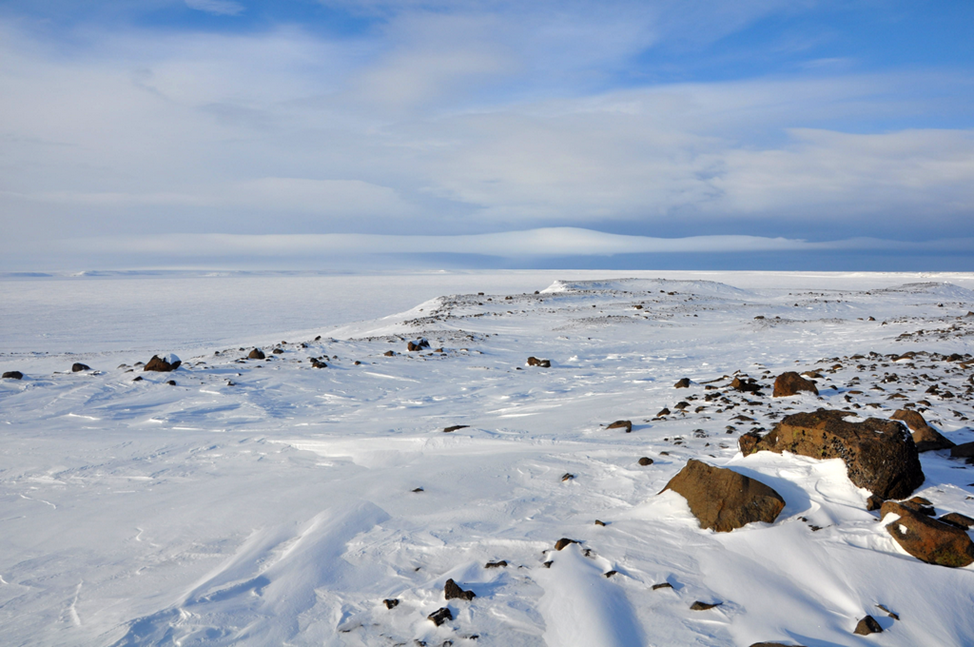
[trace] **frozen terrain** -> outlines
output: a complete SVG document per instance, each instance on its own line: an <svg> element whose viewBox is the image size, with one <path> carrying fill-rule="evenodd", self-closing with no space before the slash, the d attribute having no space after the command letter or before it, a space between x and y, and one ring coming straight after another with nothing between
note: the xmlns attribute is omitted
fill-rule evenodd
<svg viewBox="0 0 974 647"><path fill-rule="evenodd" d="M15 645L470 645L526 646L747 645L765 640L800 645L968 646L974 644L974 566L954 569L923 563L901 549L865 504L868 492L851 485L842 462L760 452L743 458L736 440L751 429L769 429L786 414L827 407L885 419L908 403L954 443L973 442L974 275L513 272L422 277L368 277L335 282L333 299L312 289L313 277L281 278L277 285L213 283L196 292L204 278L110 278L87 284L94 312L63 288L67 312L48 298L45 286L68 278L6 278L0 371L22 371L24 379L0 381L0 643ZM774 487L787 502L774 524L755 523L725 534L701 529L680 494L659 491L691 458L731 468ZM926 481L917 491L943 513L974 515L974 466L938 451L920 454ZM782 371L817 372L819 393L772 399L770 385ZM138 363L173 351L184 363L172 373L145 372ZM150 301L127 280L154 286L163 327L132 302ZM733 376L752 376L765 387L760 395L729 389ZM858 620L871 613L885 630L877 636L852 635ZM448 578L477 595L471 600L443 600ZM426 617L443 606L454 616L438 627ZM632 421L632 433L605 427L620 418ZM551 367L527 366L528 356L550 360ZM79 326L77 349L70 347L72 320ZM563 536L579 542L555 551ZM697 600L719 606L691 611ZM267 358L245 359L258 346Z"/></svg>

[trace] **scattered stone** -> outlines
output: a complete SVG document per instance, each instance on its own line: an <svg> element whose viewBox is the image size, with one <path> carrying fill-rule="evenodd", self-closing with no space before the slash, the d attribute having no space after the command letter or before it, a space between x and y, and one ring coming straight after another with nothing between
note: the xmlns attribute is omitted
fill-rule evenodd
<svg viewBox="0 0 974 647"><path fill-rule="evenodd" d="M136 376L132 381L134 382L143 381L143 377L141 376Z"/></svg>
<svg viewBox="0 0 974 647"><path fill-rule="evenodd" d="M652 585L652 590L671 589L674 587L668 582L661 583Z"/></svg>
<svg viewBox="0 0 974 647"><path fill-rule="evenodd" d="M672 414L671 413L671 411L667 408L665 407L655 415L658 418Z"/></svg>
<svg viewBox="0 0 974 647"><path fill-rule="evenodd" d="M550 368L551 365L550 360L544 359L539 359L532 356L527 358L527 366L537 366L543 368Z"/></svg>
<svg viewBox="0 0 974 647"><path fill-rule="evenodd" d="M892 501L888 501L880 508L883 518L888 514L897 514L901 518L886 525L886 529L889 533L905 551L924 562L950 567L964 567L974 562L974 544L964 529L933 519Z"/></svg>
<svg viewBox="0 0 974 647"><path fill-rule="evenodd" d="M171 386L176 386L176 384L175 380L168 380L166 383Z"/></svg>
<svg viewBox="0 0 974 647"><path fill-rule="evenodd" d="M265 359L265 354L259 349L255 348L250 351L248 355L248 359L256 359L261 360Z"/></svg>
<svg viewBox="0 0 974 647"><path fill-rule="evenodd" d="M684 401L682 401L673 406L675 409L680 410L684 410L690 406L688 402Z"/></svg>
<svg viewBox="0 0 974 647"><path fill-rule="evenodd" d="M928 516L935 516L935 509L930 501L922 497L912 497L911 499L900 502L902 506L918 513Z"/></svg>
<svg viewBox="0 0 974 647"><path fill-rule="evenodd" d="M387 351L383 354L383 355L387 357L391 357L395 356L395 352L391 350Z"/></svg>
<svg viewBox="0 0 974 647"><path fill-rule="evenodd" d="M424 488L420 487L417 487L410 491L413 493L419 493L424 492Z"/></svg>
<svg viewBox="0 0 974 647"><path fill-rule="evenodd" d="M900 616L897 614L889 610L885 605L881 604L877 604L876 607L884 612L891 618L897 621L900 620Z"/></svg>
<svg viewBox="0 0 974 647"><path fill-rule="evenodd" d="M452 614L449 608L444 607L435 611L427 616L427 619L433 622L437 626L441 626L444 622L453 620Z"/></svg>
<svg viewBox="0 0 974 647"><path fill-rule="evenodd" d="M506 568L509 564L504 560L500 560L495 562L488 562L485 564L485 568L499 568L503 567Z"/></svg>
<svg viewBox="0 0 974 647"><path fill-rule="evenodd" d="M596 519L595 521L595 525L599 526L604 527L607 525L606 523L600 520Z"/></svg>
<svg viewBox="0 0 974 647"><path fill-rule="evenodd" d="M476 597L474 591L464 590L452 579L448 579L445 584L444 590L445 600L460 599L468 601Z"/></svg>
<svg viewBox="0 0 974 647"><path fill-rule="evenodd" d="M429 343L426 339L422 339L416 342L409 341L407 345L407 350L411 352L423 350L425 348L431 348Z"/></svg>
<svg viewBox="0 0 974 647"><path fill-rule="evenodd" d="M616 570L611 570L606 572L605 571L604 575L606 578L610 578L618 573Z"/></svg>
<svg viewBox="0 0 974 647"><path fill-rule="evenodd" d="M691 610L698 611L707 610L723 605L720 602L716 603L707 603L700 601L695 601L690 607Z"/></svg>
<svg viewBox="0 0 974 647"><path fill-rule="evenodd" d="M773 523L785 505L784 499L769 486L729 469L711 466L691 458L682 470L668 482L663 491L671 489L685 498L693 514L699 520L701 528L709 528L719 532L728 532L755 521Z"/></svg>
<svg viewBox="0 0 974 647"><path fill-rule="evenodd" d="M276 348L271 352L274 354L283 354L284 352L284 350L280 348Z"/></svg>
<svg viewBox="0 0 974 647"><path fill-rule="evenodd" d="M955 444L930 426L920 413L907 409L899 409L892 415L891 419L904 422L910 429L918 451L922 452L953 448Z"/></svg>
<svg viewBox="0 0 974 647"><path fill-rule="evenodd" d="M19 371L8 371L3 373L2 378L4 379L8 379L23 380L23 374Z"/></svg>
<svg viewBox="0 0 974 647"><path fill-rule="evenodd" d="M674 388L688 388L691 384L690 378L684 377L674 384Z"/></svg>
<svg viewBox="0 0 974 647"><path fill-rule="evenodd" d="M556 542L555 547L556 550L560 551L569 545L580 543L577 541L572 539L566 538L561 538Z"/></svg>
<svg viewBox="0 0 974 647"><path fill-rule="evenodd" d="M875 633L882 633L883 630L877 621L871 616L867 615L859 621L854 631L855 634L860 635L869 635Z"/></svg>
<svg viewBox="0 0 974 647"><path fill-rule="evenodd" d="M819 392L813 381L804 378L796 372L785 372L777 377L774 384L773 395L774 398L794 396L803 391L812 393L818 396Z"/></svg>
<svg viewBox="0 0 974 647"><path fill-rule="evenodd" d="M456 431L460 429L467 428L470 426L468 425L452 425L454 426L449 426L443 429L443 433L450 433Z"/></svg>
<svg viewBox="0 0 974 647"><path fill-rule="evenodd" d="M959 513L953 512L944 515L939 518L939 521L961 528L968 529L974 526L974 518L969 517Z"/></svg>
<svg viewBox="0 0 974 647"><path fill-rule="evenodd" d="M146 371L169 372L177 369L181 364L181 360L175 355L170 353L165 358L154 355L144 366L143 370Z"/></svg>
<svg viewBox="0 0 974 647"><path fill-rule="evenodd" d="M90 366L82 363L74 363L72 366L72 372L78 372L90 370Z"/></svg>
<svg viewBox="0 0 974 647"><path fill-rule="evenodd" d="M561 481L563 482L575 479L575 475L570 473L566 473L561 477Z"/></svg>
<svg viewBox="0 0 974 647"><path fill-rule="evenodd" d="M329 366L324 362L312 357L313 358L309 358L309 362L310 362L313 368L326 368Z"/></svg>
<svg viewBox="0 0 974 647"><path fill-rule="evenodd" d="M731 383L730 386L736 390L742 392L755 392L760 390L761 386L752 378L748 378L745 380L741 380L740 377L735 377Z"/></svg>
<svg viewBox="0 0 974 647"><path fill-rule="evenodd" d="M739 446L745 456L758 451L766 450L781 453L785 451L818 459L842 458L846 464L848 476L853 483L885 499L901 499L910 495L924 480L916 446L906 428L898 422L871 418L859 423L848 422L844 420L851 412L820 409L816 412L795 414L784 417L765 437L745 433L739 440Z"/></svg>
<svg viewBox="0 0 974 647"><path fill-rule="evenodd" d="M605 427L608 429L625 428L626 433L630 433L632 429L632 422L629 420L618 420L613 422Z"/></svg>
<svg viewBox="0 0 974 647"><path fill-rule="evenodd" d="M952 458L969 458L974 457L974 442L970 442L952 447L950 454Z"/></svg>
<svg viewBox="0 0 974 647"><path fill-rule="evenodd" d="M654 463L653 459L652 459L648 457L642 457L638 460L638 464L641 466L648 466L653 464Z"/></svg>
<svg viewBox="0 0 974 647"><path fill-rule="evenodd" d="M777 642L762 642L758 643L754 643L749 647L804 647L796 644L789 644Z"/></svg>
<svg viewBox="0 0 974 647"><path fill-rule="evenodd" d="M387 609L392 609L399 605L400 601L399 599L384 599L383 602Z"/></svg>

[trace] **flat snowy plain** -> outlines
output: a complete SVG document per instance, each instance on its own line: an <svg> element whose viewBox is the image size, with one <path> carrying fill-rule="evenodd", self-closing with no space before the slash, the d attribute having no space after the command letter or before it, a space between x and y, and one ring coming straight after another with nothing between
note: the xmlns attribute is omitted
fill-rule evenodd
<svg viewBox="0 0 974 647"><path fill-rule="evenodd" d="M6 645L478 645L519 646L750 645L761 640L803 645L966 646L974 644L974 566L953 569L925 564L905 553L864 505L868 493L850 484L841 461L762 453L741 457L736 438L754 428L770 429L783 415L827 407L885 419L908 402L955 443L974 441L971 368L939 356L974 352L974 274L904 274L526 271L363 275L183 273L0 277L0 369L25 375L0 382L0 642ZM774 487L788 504L773 524L756 523L728 533L701 530L681 495L659 492L690 457L734 469ZM920 454L926 482L916 491L938 510L974 516L974 468L942 451ZM818 371L820 396L769 397L774 376L787 371ZM173 373L143 372L136 363L173 351L185 362ZM730 377L744 372L766 386L761 396L729 390ZM851 631L866 613L878 619L884 633L861 638ZM443 600L448 577L477 594L472 601ZM437 628L426 615L446 605L454 617ZM619 418L633 421L632 433L605 427ZM551 360L551 368L525 365L528 355ZM431 347L409 352L406 343L426 338ZM262 347L268 359L244 360L253 347ZM690 610L694 601L720 604L707 611ZM581 542L554 552L562 536ZM908 361L892 359L908 351L927 351ZM683 376L694 381L688 390L673 387ZM72 373L75 361L92 369Z"/></svg>

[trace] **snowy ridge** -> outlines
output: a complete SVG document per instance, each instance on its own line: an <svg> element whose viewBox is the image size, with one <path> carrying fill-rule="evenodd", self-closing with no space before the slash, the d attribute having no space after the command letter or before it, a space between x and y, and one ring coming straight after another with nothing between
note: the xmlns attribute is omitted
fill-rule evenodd
<svg viewBox="0 0 974 647"><path fill-rule="evenodd" d="M770 429L786 415L825 407L885 419L907 404L956 444L974 441L971 373L974 302L932 286L880 290L865 277L840 289L737 288L714 281L628 280L562 281L546 292L489 290L436 297L390 317L318 329L262 345L265 359L249 359L250 345L219 346L191 355L171 374L141 371L151 353L123 348L83 355L89 369L71 371L76 355L0 354L3 371L20 370L24 377L0 381L0 427L4 432L0 509L0 620L11 645L481 645L570 647L585 645L749 645L763 640L805 645L968 645L974 635L974 566L947 568L923 563L904 551L865 504L868 492L853 486L841 461L762 452L743 457L736 442L743 432ZM753 523L725 534L701 529L683 497L663 487L691 458L735 470L773 487L786 502L774 523ZM920 455L926 481L914 494L927 498L937 510L974 516L974 467L938 450ZM784 370L815 373L819 393L772 399L771 382ZM851 629L868 613L885 629L881 636L855 637ZM762 394L736 392L730 381L749 376L763 386ZM470 601L443 597L447 579L476 594ZM447 607L452 618L436 626L427 615ZM606 427L616 420L630 420L632 431ZM531 356L550 361L550 368L527 364Z"/></svg>

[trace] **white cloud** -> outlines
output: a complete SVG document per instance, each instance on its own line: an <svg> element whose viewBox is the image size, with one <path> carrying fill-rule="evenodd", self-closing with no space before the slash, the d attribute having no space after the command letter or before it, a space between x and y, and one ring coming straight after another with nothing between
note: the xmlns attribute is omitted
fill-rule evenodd
<svg viewBox="0 0 974 647"><path fill-rule="evenodd" d="M238 15L244 11L245 7L239 3L232 0L184 0L186 5L193 9L202 11L216 15L223 15L234 16Z"/></svg>

